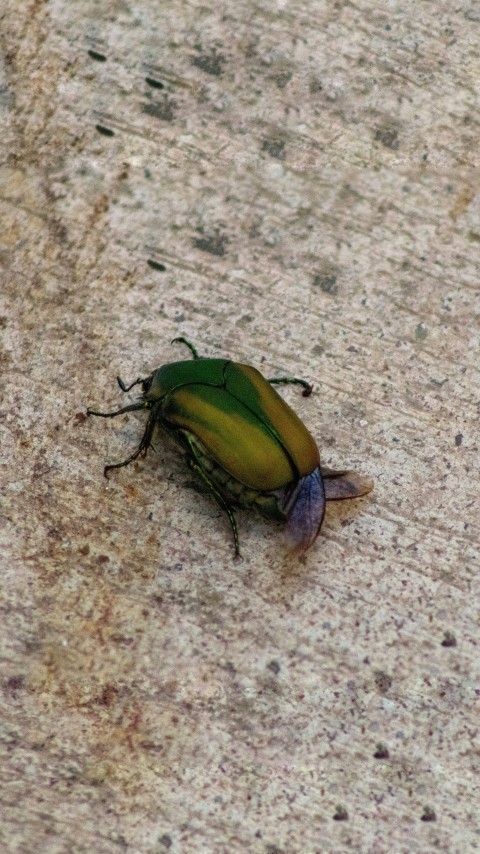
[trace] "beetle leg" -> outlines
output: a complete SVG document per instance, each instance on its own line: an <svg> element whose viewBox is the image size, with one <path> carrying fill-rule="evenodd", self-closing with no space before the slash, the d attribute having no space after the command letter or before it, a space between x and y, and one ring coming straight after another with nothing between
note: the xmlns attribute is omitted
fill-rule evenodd
<svg viewBox="0 0 480 854"><path fill-rule="evenodd" d="M144 434L136 451L128 458L121 463L106 465L104 468L104 476L108 478L108 471L125 466L134 461L144 450L145 454L151 445L151 441L154 430L157 413L154 409L150 414ZM91 410L87 410L87 415L94 415L102 417L111 417L131 411L147 408L148 404L144 403L132 404L117 411L110 413L102 413Z"/></svg>
<svg viewBox="0 0 480 854"><path fill-rule="evenodd" d="M200 357L195 347L185 337L181 336L172 339L171 344L177 342L184 343L188 347L191 352L194 359L199 359Z"/></svg>
<svg viewBox="0 0 480 854"><path fill-rule="evenodd" d="M124 393L128 392L136 385L140 384L145 380L142 378L138 378L134 381L127 387L120 377L118 375L117 377L117 381L120 388Z"/></svg>
<svg viewBox="0 0 480 854"><path fill-rule="evenodd" d="M108 413L99 412L87 408L87 415L90 416L91 415L108 418L115 417L118 415L128 412L142 409L147 408L148 404L144 402L139 402L141 403L131 404L118 410Z"/></svg>
<svg viewBox="0 0 480 854"><path fill-rule="evenodd" d="M300 385L305 389L302 393L304 397L310 396L313 390L313 384L309 383L309 382L302 379L290 377L283 377L279 378L268 378L268 382L271 384L295 384Z"/></svg>
<svg viewBox="0 0 480 854"><path fill-rule="evenodd" d="M227 515L233 531L235 551L235 557L241 557L240 553L238 531L234 514L232 509L210 479L205 473L199 464L193 458L188 458L188 462L193 471L200 477L217 502Z"/></svg>
<svg viewBox="0 0 480 854"><path fill-rule="evenodd" d="M237 525L233 511L231 507L218 489L208 476L198 461L196 450L188 435L183 434L192 455L188 457L188 462L193 471L199 476L215 499L219 505L227 515L233 531L235 550L235 557L240 557L240 551Z"/></svg>

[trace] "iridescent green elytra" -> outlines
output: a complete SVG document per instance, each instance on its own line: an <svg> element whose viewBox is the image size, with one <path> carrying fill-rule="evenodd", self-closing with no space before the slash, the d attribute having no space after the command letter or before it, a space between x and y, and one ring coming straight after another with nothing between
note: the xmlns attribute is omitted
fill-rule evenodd
<svg viewBox="0 0 480 854"><path fill-rule="evenodd" d="M182 337L174 339L189 346L193 360L165 364L145 379L139 378L128 387L117 377L120 387L125 393L139 383L142 388L141 401L110 413L87 410L88 415L112 417L131 411L145 409L149 414L144 434L136 451L123 462L105 466L104 472L127 465L150 448L155 427L162 424L185 450L188 463L227 514L233 530L235 554L239 555L239 540L233 508L234 504L253 505L270 517L286 521L286 541L291 550L305 551L314 541L320 530L324 515L326 500L357 497L371 491L372 481L351 471L335 471L321 467L317 445L302 421L273 388L272 384L285 383L302 385L304 397L311 393L313 387L304 380L290 377L266 379L253 367L223 359L200 357L191 343Z"/></svg>

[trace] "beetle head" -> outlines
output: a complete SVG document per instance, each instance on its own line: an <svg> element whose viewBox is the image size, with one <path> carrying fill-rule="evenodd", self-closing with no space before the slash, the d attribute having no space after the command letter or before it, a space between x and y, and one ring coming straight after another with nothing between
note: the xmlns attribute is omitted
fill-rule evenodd
<svg viewBox="0 0 480 854"><path fill-rule="evenodd" d="M163 399L167 393L172 389L169 383L165 381L165 365L156 370L149 376L142 380L141 384L144 400L150 404L157 402Z"/></svg>
<svg viewBox="0 0 480 854"><path fill-rule="evenodd" d="M142 380L141 382L142 392L144 396L146 396L150 390L152 385L153 378L153 374L148 377Z"/></svg>

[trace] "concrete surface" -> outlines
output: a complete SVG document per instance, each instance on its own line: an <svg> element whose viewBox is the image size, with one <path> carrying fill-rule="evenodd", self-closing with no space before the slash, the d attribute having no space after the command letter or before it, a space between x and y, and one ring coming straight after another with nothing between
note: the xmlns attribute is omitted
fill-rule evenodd
<svg viewBox="0 0 480 854"><path fill-rule="evenodd" d="M479 4L474 2L371 3L284 2L223 4L149 0L125 2L3 0L1 15L1 223L2 425L1 638L3 679L0 840L2 852L172 854L477 851L480 845L478 412L479 402ZM119 406L115 375L131 380L184 352L169 340L186 333L204 353L248 361L270 374L293 372L315 381L316 393L306 400L293 388L285 393L317 438L326 465L349 465L375 477L375 490L366 500L329 508L322 536L303 561L284 556L279 528L246 511L238 514L244 562L233 563L229 524L207 497L197 492L179 454L168 445L104 481L103 463L123 459L140 439L143 418L138 413L109 422L84 420L86 406Z"/></svg>

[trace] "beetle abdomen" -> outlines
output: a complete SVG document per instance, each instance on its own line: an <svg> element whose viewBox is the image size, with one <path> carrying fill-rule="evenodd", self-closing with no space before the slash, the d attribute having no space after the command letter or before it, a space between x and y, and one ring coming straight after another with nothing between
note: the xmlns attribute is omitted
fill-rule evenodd
<svg viewBox="0 0 480 854"><path fill-rule="evenodd" d="M205 447L195 435L183 429L182 433L187 436L189 445L194 447L196 460L204 472L215 484L226 498L234 503L246 506L254 506L270 518L281 520L285 520L285 513L281 510L279 497L283 497L283 489L272 492L262 492L247 486L233 477L212 458Z"/></svg>

